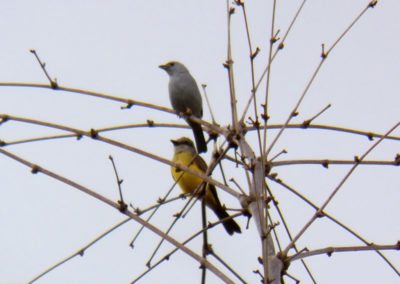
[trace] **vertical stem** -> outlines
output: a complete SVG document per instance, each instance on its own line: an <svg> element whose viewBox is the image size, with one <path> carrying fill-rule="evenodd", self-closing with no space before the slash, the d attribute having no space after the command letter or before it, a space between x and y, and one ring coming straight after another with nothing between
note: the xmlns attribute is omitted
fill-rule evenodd
<svg viewBox="0 0 400 284"><path fill-rule="evenodd" d="M203 250L202 254L204 260L205 259L207 258L209 248L207 231L206 229L207 225L206 208L205 204L205 200L204 196L201 203L202 217L202 225L203 229L204 229L202 234L203 236ZM206 273L207 269L206 267L202 265L202 274L201 283L204 284L206 283ZM206 190L206 189L207 188L203 189ZM205 191L204 194L206 194Z"/></svg>
<svg viewBox="0 0 400 284"><path fill-rule="evenodd" d="M274 0L273 4L272 15L271 27L270 44L268 59L267 78L266 87L266 91L264 105L264 110L263 114L264 122L264 127L263 146L263 150L261 154L261 155L264 159L265 152L266 150L267 136L267 132L268 110L268 102L270 86L271 65L272 59L272 52L273 46L276 41L275 32L275 18L276 4L276 0Z"/></svg>
<svg viewBox="0 0 400 284"><path fill-rule="evenodd" d="M233 68L232 52L231 43L231 16L232 16L234 12L234 8L231 8L229 4L229 0L226 1L227 6L228 26L227 31L228 35L227 54L227 59L224 66L228 69L228 76L230 92L230 100L232 116L232 126L234 130L237 130L237 124L238 120L237 117L237 103L235 91L234 77Z"/></svg>

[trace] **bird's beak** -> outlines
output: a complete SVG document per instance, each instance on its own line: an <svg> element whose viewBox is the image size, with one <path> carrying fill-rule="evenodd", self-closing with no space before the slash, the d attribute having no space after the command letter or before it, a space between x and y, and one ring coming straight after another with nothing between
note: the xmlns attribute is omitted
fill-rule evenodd
<svg viewBox="0 0 400 284"><path fill-rule="evenodd" d="M174 146L178 145L180 143L176 140L172 139L170 140Z"/></svg>
<svg viewBox="0 0 400 284"><path fill-rule="evenodd" d="M160 68L164 70L166 70L168 66L166 65L168 64L161 64L163 65L159 65L159 69Z"/></svg>

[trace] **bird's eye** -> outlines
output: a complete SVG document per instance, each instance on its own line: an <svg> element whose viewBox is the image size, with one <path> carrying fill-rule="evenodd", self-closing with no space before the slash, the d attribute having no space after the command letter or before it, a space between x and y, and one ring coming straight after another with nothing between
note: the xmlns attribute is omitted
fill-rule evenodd
<svg viewBox="0 0 400 284"><path fill-rule="evenodd" d="M176 63L173 62L169 63L169 66L173 67L175 64Z"/></svg>

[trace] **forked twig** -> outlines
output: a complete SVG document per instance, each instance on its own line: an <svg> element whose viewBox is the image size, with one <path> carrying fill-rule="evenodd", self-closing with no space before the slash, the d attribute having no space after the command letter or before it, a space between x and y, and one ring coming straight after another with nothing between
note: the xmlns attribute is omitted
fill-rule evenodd
<svg viewBox="0 0 400 284"><path fill-rule="evenodd" d="M31 168L32 173L42 173L63 183L77 189L106 204L118 210L120 208L119 204L114 202L90 189L79 184L56 173L41 167L30 162L12 153L0 148L0 153L30 168ZM227 283L235 283L212 264L197 254L187 247L183 245L179 242L173 238L165 234L155 226L147 222L135 214L127 210L123 213L138 223L146 226L147 229L166 240L174 246L178 248L187 254L200 263L207 266L216 276Z"/></svg>
<svg viewBox="0 0 400 284"><path fill-rule="evenodd" d="M352 174L358 166L360 164L356 162L348 172L329 196L323 204L293 239L283 252L284 255L287 255L288 251L291 249L294 244L304 233L311 225L316 219L322 215L325 208L330 202L341 188L343 185ZM363 161L365 157L383 141L385 137L395 130L400 124L399 122L393 126L389 131L369 148L361 157L357 158L357 161Z"/></svg>
<svg viewBox="0 0 400 284"><path fill-rule="evenodd" d="M85 251L92 246L108 235L115 230L132 220L131 218L127 218L113 226L97 237L92 241L87 244L74 253L59 262L58 262L47 269L29 281L29 283L33 283L52 271L63 264L69 261L77 256L83 256Z"/></svg>

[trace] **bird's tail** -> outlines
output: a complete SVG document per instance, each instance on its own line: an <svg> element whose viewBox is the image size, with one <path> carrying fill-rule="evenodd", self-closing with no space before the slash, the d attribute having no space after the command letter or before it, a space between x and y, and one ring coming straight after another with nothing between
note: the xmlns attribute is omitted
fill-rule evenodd
<svg viewBox="0 0 400 284"><path fill-rule="evenodd" d="M225 219L227 220L224 220L222 224L229 235L233 235L233 233L241 233L241 231L240 226L236 223L234 219L226 219L227 218L231 217L230 216L222 206L218 206L217 208L211 208L220 220L221 220Z"/></svg>
<svg viewBox="0 0 400 284"><path fill-rule="evenodd" d="M189 125L192 129L195 140L198 153L202 153L207 152L207 146L201 125L192 121L188 120L187 121Z"/></svg>

